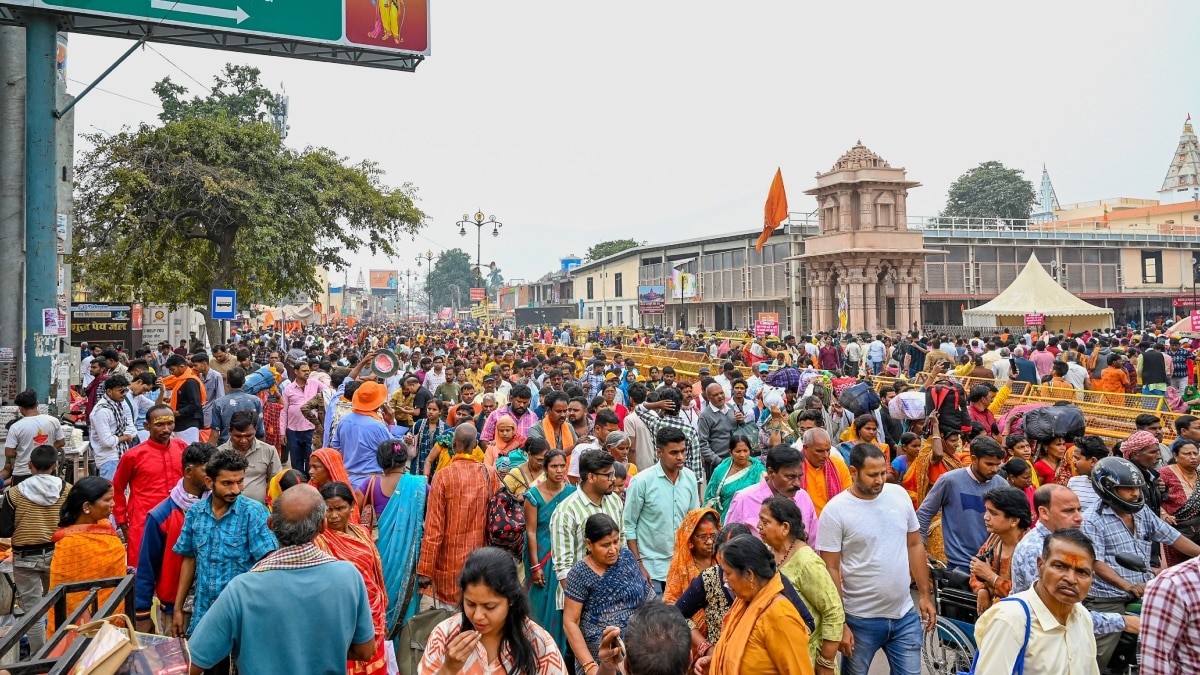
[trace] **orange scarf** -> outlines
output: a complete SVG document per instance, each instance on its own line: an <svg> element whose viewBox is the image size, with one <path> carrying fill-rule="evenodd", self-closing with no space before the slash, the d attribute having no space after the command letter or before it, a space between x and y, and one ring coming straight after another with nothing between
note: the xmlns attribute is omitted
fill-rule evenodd
<svg viewBox="0 0 1200 675"><path fill-rule="evenodd" d="M74 525L58 529L53 536L55 551L50 568L50 589L69 583L124 576L126 572L126 553L125 548L110 522L106 520L99 523L87 525ZM87 592L67 593L67 614L71 613L83 600ZM96 600L102 605L114 589L109 588L100 591ZM49 633L55 630L53 611L48 615ZM83 618L78 623L84 623L89 619Z"/></svg>
<svg viewBox="0 0 1200 675"><path fill-rule="evenodd" d="M541 424L547 444L551 450L557 449L565 451L569 449L566 445L572 437L572 430L570 424L565 421L561 424L557 434L555 432L554 427L547 415L541 422ZM560 444L556 445L556 437L561 439Z"/></svg>
<svg viewBox="0 0 1200 675"><path fill-rule="evenodd" d="M358 493L351 482L347 471L344 466L342 455L338 451L331 448L321 448L311 453L311 457L319 460L324 466L330 477L330 482L341 482L347 485L355 496L355 502L351 504L350 522L358 525L361 521L357 506L358 500ZM318 489L322 486L310 479L309 484Z"/></svg>
<svg viewBox="0 0 1200 675"><path fill-rule="evenodd" d="M735 599L724 619L721 638L713 652L710 672L714 675L733 675L740 672L742 659L751 636L761 617L780 596L784 589L780 576L777 572L748 604L740 598Z"/></svg>
<svg viewBox="0 0 1200 675"><path fill-rule="evenodd" d="M169 375L162 378L162 385L169 392L168 403L173 411L177 411L178 393L186 381L190 379L196 381L199 386L200 404L203 405L207 403L206 398L206 390L203 382L195 372L190 368L186 368L184 372L181 376L177 376Z"/></svg>
<svg viewBox="0 0 1200 675"><path fill-rule="evenodd" d="M712 514L719 525L721 516L719 512L711 508L700 508L689 512L675 534L675 552L670 564L662 600L671 605L685 592L690 584L701 572L696 563L691 549L691 539L706 514ZM692 617L698 631L703 635L707 634L706 624L703 609Z"/></svg>

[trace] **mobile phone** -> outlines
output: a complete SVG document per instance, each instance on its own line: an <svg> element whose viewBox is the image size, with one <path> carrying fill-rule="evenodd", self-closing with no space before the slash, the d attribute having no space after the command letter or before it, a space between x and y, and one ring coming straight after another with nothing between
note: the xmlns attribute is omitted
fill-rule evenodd
<svg viewBox="0 0 1200 675"><path fill-rule="evenodd" d="M626 648L622 638L618 636L616 640L616 646L618 654L618 663L624 663L626 656Z"/></svg>

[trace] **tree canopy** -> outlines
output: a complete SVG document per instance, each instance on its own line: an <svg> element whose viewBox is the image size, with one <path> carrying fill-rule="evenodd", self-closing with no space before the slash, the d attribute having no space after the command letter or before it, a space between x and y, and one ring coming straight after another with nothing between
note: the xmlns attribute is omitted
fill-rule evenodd
<svg viewBox="0 0 1200 675"><path fill-rule="evenodd" d="M948 201L942 215L948 217L975 218L1030 219L1037 196L1033 184L1023 177L1023 170L1011 169L996 161L987 161L961 175L949 188Z"/></svg>
<svg viewBox="0 0 1200 675"><path fill-rule="evenodd" d="M471 257L461 249L455 248L441 252L435 260L428 276L428 296L432 301L434 314L440 307L453 306L460 308L470 306L469 289L473 286L475 277L472 271Z"/></svg>
<svg viewBox="0 0 1200 675"><path fill-rule="evenodd" d="M494 291L500 288L504 282L504 278L500 268L492 266L488 273L486 281L487 287L490 291Z"/></svg>
<svg viewBox="0 0 1200 675"><path fill-rule="evenodd" d="M587 250L586 257L586 261L595 261L623 251L632 248L645 244L634 239L620 239L600 242L592 246Z"/></svg>
<svg viewBox="0 0 1200 675"><path fill-rule="evenodd" d="M274 128L255 116L266 100L256 70L228 66L210 96L183 102L183 89L165 80L154 88L164 101L165 124L158 127L143 125L111 135L93 134L86 137L94 147L77 166L75 247L72 262L83 269L82 281L103 298L136 298L144 302L194 306L207 318L210 339L217 341L217 326L207 312L211 288L238 290L239 305L276 302L289 297L317 293L317 268L343 269L349 265L346 255L365 249L373 254L396 255L398 240L422 228L425 216L414 203L416 189L407 183L396 189L385 186L381 169L370 160L353 164L326 147L297 151L284 146Z"/></svg>

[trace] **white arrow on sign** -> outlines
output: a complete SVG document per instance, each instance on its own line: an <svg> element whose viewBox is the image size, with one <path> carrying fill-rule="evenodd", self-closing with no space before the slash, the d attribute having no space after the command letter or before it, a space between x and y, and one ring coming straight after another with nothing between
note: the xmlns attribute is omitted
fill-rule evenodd
<svg viewBox="0 0 1200 675"><path fill-rule="evenodd" d="M238 25L250 16L239 6L234 10L182 3L171 0L150 0L150 5L152 9L171 12L181 12L228 19L234 19Z"/></svg>

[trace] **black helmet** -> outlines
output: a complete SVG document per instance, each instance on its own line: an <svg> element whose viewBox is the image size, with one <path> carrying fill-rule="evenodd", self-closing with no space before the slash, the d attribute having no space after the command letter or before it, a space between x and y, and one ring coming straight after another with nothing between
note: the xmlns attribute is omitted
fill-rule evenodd
<svg viewBox="0 0 1200 675"><path fill-rule="evenodd" d="M1093 488L1104 504L1117 511L1130 514L1137 513L1145 506L1144 494L1147 484L1140 470L1130 461L1120 457L1110 456L1101 459L1097 462L1090 475ZM1115 490L1119 487L1136 487L1140 489L1135 501L1127 500L1119 496Z"/></svg>

